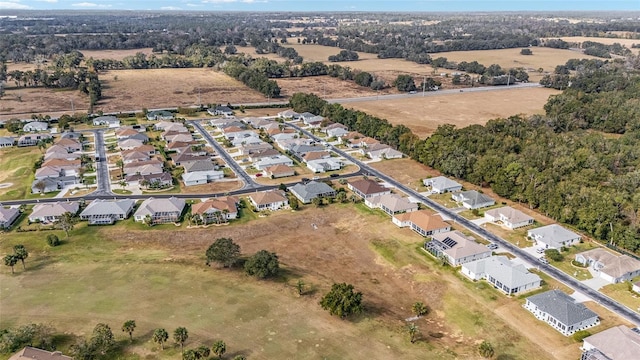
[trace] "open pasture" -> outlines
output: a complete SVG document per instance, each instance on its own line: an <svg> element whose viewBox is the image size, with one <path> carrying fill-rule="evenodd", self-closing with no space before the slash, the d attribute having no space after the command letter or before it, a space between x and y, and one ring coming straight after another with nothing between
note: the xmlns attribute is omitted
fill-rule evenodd
<svg viewBox="0 0 640 360"><path fill-rule="evenodd" d="M310 205L294 213L284 211L245 223L197 230L162 226L141 230L127 223L109 227L87 227L83 223L61 247L51 248L44 243L44 234L11 233L0 244L3 254L17 243L24 243L30 252L26 271L16 266L17 274L12 276L7 268L0 274L3 290L0 297L3 312L0 327L36 321L48 323L60 331L86 335L97 322L107 322L125 346L125 353L135 353L163 359L176 358L176 350L170 341L164 353L149 341L153 328L163 327L170 331L179 326L187 326L190 335L186 348L210 344L216 339L224 339L230 352L244 354L253 359L289 358L326 359L402 358L407 359L478 359L477 344L484 339L491 341L498 354L517 359L535 352L538 359L551 359L553 352L577 345L549 329L557 341L543 349L524 335L517 322L493 314L493 309L511 302L487 286L463 281L415 249L423 239L409 229L397 229L385 214L358 205L345 204L319 208ZM277 281L257 281L238 272L205 267L203 254L206 248L217 237L231 237L241 246L243 254L251 254L261 249L276 252L284 266L285 277ZM332 282L354 283L356 289L363 292L367 314L353 322L331 317L317 304ZM430 315L417 321L423 339L412 346L404 332L404 318L411 316L410 305L415 301L424 301L432 310ZM127 319L136 319L135 343L129 345L118 328ZM307 286L307 294L298 298L292 285L301 278Z"/></svg>
<svg viewBox="0 0 640 360"><path fill-rule="evenodd" d="M144 108L160 108L198 105L199 101L203 104L255 102L260 102L265 100L264 96L256 91L250 89L240 82L220 72L206 68L192 68L188 69L163 69L121 70L107 71L99 74L103 85L103 98L95 108L105 112L138 110Z"/></svg>
<svg viewBox="0 0 640 360"><path fill-rule="evenodd" d="M281 88L281 94L287 98L297 92L309 93L313 93L323 98L339 98L360 97L376 95L376 91L358 85L351 81L342 80L328 76L318 76L314 77L288 78L277 79L278 84ZM379 92L382 94L395 93L394 89L385 89Z"/></svg>
<svg viewBox="0 0 640 360"><path fill-rule="evenodd" d="M635 39L613 38L594 37L576 36L570 37L559 37L564 41L572 43L581 43L586 41L590 41L604 44L609 45L616 43L618 43L628 48L637 54L640 52L639 48L632 49L632 44L640 44L640 39Z"/></svg>
<svg viewBox="0 0 640 360"><path fill-rule="evenodd" d="M506 89L497 91L475 92L448 94L423 97L411 97L399 99L359 102L351 103L344 105L388 120L393 124L402 124L411 128L414 133L420 137L425 137L431 134L439 125L452 124L459 128L474 124L483 124L491 119L510 116L518 114L540 114L544 113L543 107L549 96L560 93L556 90L543 88L525 88L523 89Z"/></svg>
<svg viewBox="0 0 640 360"><path fill-rule="evenodd" d="M104 59L121 60L129 56L133 56L139 53L144 53L148 58L152 53L152 48L140 48L136 49L109 50L79 50L83 55L85 59L91 58L96 59Z"/></svg>
<svg viewBox="0 0 640 360"><path fill-rule="evenodd" d="M75 112L86 112L89 106L89 99L87 95L75 90L40 88L20 88L10 87L6 89L5 94L0 100L0 120L4 120L12 118L30 118L32 114L50 114L53 116L60 116L53 114L60 113L64 113L71 114Z"/></svg>

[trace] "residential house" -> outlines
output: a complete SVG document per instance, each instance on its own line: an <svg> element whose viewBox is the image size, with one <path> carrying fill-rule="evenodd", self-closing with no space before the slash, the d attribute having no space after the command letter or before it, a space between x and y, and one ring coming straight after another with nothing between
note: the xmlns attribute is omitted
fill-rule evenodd
<svg viewBox="0 0 640 360"><path fill-rule="evenodd" d="M14 146L15 141L14 138L10 137L0 137L0 148L10 147Z"/></svg>
<svg viewBox="0 0 640 360"><path fill-rule="evenodd" d="M268 210L275 211L280 209L289 205L288 199L281 190L273 190L271 191L257 192L249 195L250 201L254 208L259 211Z"/></svg>
<svg viewBox="0 0 640 360"><path fill-rule="evenodd" d="M333 123L323 128L322 131L329 137L339 137L345 135L349 133L348 129L345 125L338 123Z"/></svg>
<svg viewBox="0 0 640 360"><path fill-rule="evenodd" d="M163 134L163 138L167 143L178 142L192 142L195 140L194 139L191 133L185 132L177 133L173 131L170 131L170 132Z"/></svg>
<svg viewBox="0 0 640 360"><path fill-rule="evenodd" d="M311 145L315 143L315 141L307 138L294 138L290 139L283 139L275 140L274 138L274 141L281 149L286 150L291 150L294 146L299 145ZM275 136L280 135L279 133Z"/></svg>
<svg viewBox="0 0 640 360"><path fill-rule="evenodd" d="M450 231L448 232L433 234L430 241L427 241L424 245L425 249L438 258L442 257L452 266L459 266L465 263L482 259L491 256L493 252L484 245L478 243L471 238L466 237L464 234L458 231Z"/></svg>
<svg viewBox="0 0 640 360"><path fill-rule="evenodd" d="M269 149L273 149L273 146L265 142L261 142L263 143L251 144L247 144L239 146L238 149L240 155L248 155L261 151Z"/></svg>
<svg viewBox="0 0 640 360"><path fill-rule="evenodd" d="M139 134L137 133L139 132L131 128L125 127L116 130L115 133L117 139L125 139L131 136Z"/></svg>
<svg viewBox="0 0 640 360"><path fill-rule="evenodd" d="M277 115L282 118L289 119L298 119L300 115L296 112L292 110L287 110L285 111L279 112Z"/></svg>
<svg viewBox="0 0 640 360"><path fill-rule="evenodd" d="M282 155L273 156L262 158L258 161L254 163L254 167L259 170L263 170L269 167L277 165L293 166L293 160L286 156Z"/></svg>
<svg viewBox="0 0 640 360"><path fill-rule="evenodd" d="M403 157L402 152L396 150L387 145L383 144L374 144L360 150L362 154L368 156L371 160L394 159L398 159Z"/></svg>
<svg viewBox="0 0 640 360"><path fill-rule="evenodd" d="M371 197L383 195L391 193L391 190L381 185L375 181L367 179L359 179L348 183L348 188L361 198L366 199Z"/></svg>
<svg viewBox="0 0 640 360"><path fill-rule="evenodd" d="M29 221L34 222L49 223L58 221L61 216L65 213L70 213L75 216L79 210L79 202L56 202L54 203L48 203L36 204L33 208L32 212L29 216Z"/></svg>
<svg viewBox="0 0 640 360"><path fill-rule="evenodd" d="M500 223L506 227L512 230L518 228L530 225L534 223L534 219L522 212L513 208L507 206L502 208L487 210L484 216L488 221L495 223Z"/></svg>
<svg viewBox="0 0 640 360"><path fill-rule="evenodd" d="M155 189L169 187L173 185L173 179L170 173L166 172L167 171L157 174L153 174L139 175L141 174L128 175L125 179L127 183L131 184L137 182L142 188L149 189Z"/></svg>
<svg viewBox="0 0 640 360"><path fill-rule="evenodd" d="M427 237L437 234L451 231L451 226L443 220L440 215L431 213L429 210L419 210L415 211L407 212L393 215L392 220L393 223L400 227L409 227L421 235Z"/></svg>
<svg viewBox="0 0 640 360"><path fill-rule="evenodd" d="M313 150L315 151L310 151L302 154L300 160L304 162L306 162L321 159L326 159L331 157L331 155L329 151L323 150Z"/></svg>
<svg viewBox="0 0 640 360"><path fill-rule="evenodd" d="M32 182L31 190L33 194L42 193L46 193L60 190L61 189L66 186L76 184L78 183L78 178L74 176L60 176L56 177L48 177L40 179L37 179Z"/></svg>
<svg viewBox="0 0 640 360"><path fill-rule="evenodd" d="M72 152L70 153L65 147L55 144L48 148L45 153L44 158L45 161L51 159L58 159L75 160L81 158L82 154L76 152L76 153Z"/></svg>
<svg viewBox="0 0 640 360"><path fill-rule="evenodd" d="M230 141L233 147L237 147L245 145L258 144L260 144L264 142L257 134L253 133L254 134L248 134L244 136L240 137L233 137Z"/></svg>
<svg viewBox="0 0 640 360"><path fill-rule="evenodd" d="M271 157L281 155L281 154L278 150L271 148L268 149L254 152L248 155L248 159L252 162L254 162L258 161L263 158Z"/></svg>
<svg viewBox="0 0 640 360"><path fill-rule="evenodd" d="M462 264L461 271L463 274L473 280L477 280L484 279L496 288L507 295L519 294L528 291L539 288L542 280L539 276L528 271L524 265L514 263L505 256L492 256L487 258L474 261Z"/></svg>
<svg viewBox="0 0 640 360"><path fill-rule="evenodd" d="M93 125L96 126L107 126L110 128L116 128L120 127L120 120L114 116L100 116L98 117L93 119Z"/></svg>
<svg viewBox="0 0 640 360"><path fill-rule="evenodd" d="M224 222L238 217L238 212L237 207L238 199L228 195L227 197L211 198L199 203L191 205L191 213L194 215L199 215L205 225L206 224Z"/></svg>
<svg viewBox="0 0 640 360"><path fill-rule="evenodd" d="M353 148L366 148L375 145L379 144L381 143L377 140L370 137L362 137L360 138L355 138L349 141L349 146Z"/></svg>
<svg viewBox="0 0 640 360"><path fill-rule="evenodd" d="M278 124L277 122L259 117L247 117L240 120L243 122L249 125L254 128L258 129L268 125L272 123Z"/></svg>
<svg viewBox="0 0 640 360"><path fill-rule="evenodd" d="M185 173L181 176L186 186L191 186L209 183L209 182L221 179L224 177L224 171L215 171L215 165L209 160L199 160L185 164Z"/></svg>
<svg viewBox="0 0 640 360"><path fill-rule="evenodd" d="M407 198L402 197L396 194L387 194L383 195L375 196L365 199L365 205L369 207L374 209L378 208L382 210L388 214L388 215L393 216L396 214L412 212L418 210L418 204L410 202Z"/></svg>
<svg viewBox="0 0 640 360"><path fill-rule="evenodd" d="M9 229L16 220L20 215L20 211L16 208L5 208L0 206L0 229Z"/></svg>
<svg viewBox="0 0 640 360"><path fill-rule="evenodd" d="M134 214L134 220L137 222L144 222L148 220L153 224L160 224L165 223L178 222L185 208L185 201L186 200L174 197L164 199L152 198L152 197L144 200Z"/></svg>
<svg viewBox="0 0 640 360"><path fill-rule="evenodd" d="M38 132L45 131L49 128L49 124L46 122L34 121L26 123L23 127L23 131L26 132Z"/></svg>
<svg viewBox="0 0 640 360"><path fill-rule="evenodd" d="M218 115L231 116L233 115L233 111L230 107L226 106L217 106L214 108L210 108L206 111L211 115L216 116Z"/></svg>
<svg viewBox="0 0 640 360"><path fill-rule="evenodd" d="M152 158L149 154L144 152L138 151L137 151L135 147L134 149L122 151L121 153L123 162L127 164L134 162L150 160Z"/></svg>
<svg viewBox="0 0 640 360"><path fill-rule="evenodd" d="M195 141L185 142L177 141L173 141L175 142L168 143L165 148L166 150L170 151L174 151L177 153L181 153L186 151L190 151L194 145L198 145L199 143Z"/></svg>
<svg viewBox="0 0 640 360"><path fill-rule="evenodd" d="M34 146L38 145L39 142L43 141L47 141L50 139L52 139L52 135L48 134L29 134L27 135L23 135L18 138L17 144L19 147L30 146Z"/></svg>
<svg viewBox="0 0 640 360"><path fill-rule="evenodd" d="M300 183L290 187L289 186L289 191L299 200L303 203L309 203L313 201L313 199L320 197L324 198L335 197L336 191L330 186L322 182L311 181L305 184Z"/></svg>
<svg viewBox="0 0 640 360"><path fill-rule="evenodd" d="M72 160L62 159L49 159L44 161L39 169L36 170L35 175L35 179L39 180L48 177L71 176L78 176L81 165L81 160L79 159Z"/></svg>
<svg viewBox="0 0 640 360"><path fill-rule="evenodd" d="M632 287L632 291L633 291L640 294L640 281L636 281L638 282L633 283Z"/></svg>
<svg viewBox="0 0 640 360"><path fill-rule="evenodd" d="M305 125L309 125L313 127L319 127L322 122L323 120L324 122L324 117L313 114L308 112L303 112L305 113L299 114L299 118L302 120Z"/></svg>
<svg viewBox="0 0 640 360"><path fill-rule="evenodd" d="M78 132L66 131L60 134L60 136L61 139L72 139L80 141L81 138L84 137L81 133Z"/></svg>
<svg viewBox="0 0 640 360"><path fill-rule="evenodd" d="M547 323L562 334L566 336L569 336L580 330L584 330L597 325L600 323L598 315L560 290L551 290L546 292L530 296L526 300L524 308L533 313L536 318Z"/></svg>
<svg viewBox="0 0 640 360"><path fill-rule="evenodd" d="M103 200L99 199L91 202L80 214L80 219L89 221L89 225L100 225L113 224L115 221L127 219L131 214L135 205L135 200L130 199L112 200Z"/></svg>
<svg viewBox="0 0 640 360"><path fill-rule="evenodd" d="M343 164L339 161L335 160L332 158L324 158L326 159L321 159L306 161L306 165L309 169L315 173L323 173L329 171L337 170L341 169Z"/></svg>
<svg viewBox="0 0 640 360"><path fill-rule="evenodd" d="M164 172L163 166L162 162L156 159L153 159L145 161L138 161L126 164L124 164L124 175L132 175L137 174L141 175L158 174Z"/></svg>
<svg viewBox="0 0 640 360"><path fill-rule="evenodd" d="M598 248L589 250L575 255L576 262L586 265L591 267L592 273L596 273L600 277L613 284L632 280L635 276L640 276L640 261L626 255L615 254L602 248Z"/></svg>
<svg viewBox="0 0 640 360"><path fill-rule="evenodd" d="M284 165L273 165L275 166L271 166L264 169L264 175L273 179L278 178L286 177L295 175L295 173L294 169L288 166Z"/></svg>
<svg viewBox="0 0 640 360"><path fill-rule="evenodd" d="M54 351L52 352L36 348L29 346L27 346L10 357L9 360L73 360L73 358L68 356L63 355L60 351Z"/></svg>
<svg viewBox="0 0 640 360"><path fill-rule="evenodd" d="M153 121L162 120L162 121L169 120L173 120L175 115L171 112L164 110L156 110L154 111L149 111L146 116L146 117L149 121Z"/></svg>
<svg viewBox="0 0 640 360"><path fill-rule="evenodd" d="M490 197L479 192L475 190L470 190L452 194L452 199L457 202L462 203L462 206L466 208L471 210L491 206L495 204L495 200Z"/></svg>
<svg viewBox="0 0 640 360"><path fill-rule="evenodd" d="M440 194L448 192L453 192L462 190L462 185L459 183L443 176L437 176L439 177L428 178L423 180L424 185L431 188L431 192Z"/></svg>
<svg viewBox="0 0 640 360"><path fill-rule="evenodd" d="M593 335L584 338L581 348L583 352L580 360L640 360L640 333L637 328L632 329L624 325L619 325L605 330Z"/></svg>
<svg viewBox="0 0 640 360"><path fill-rule="evenodd" d="M192 163L198 161L203 161L211 163L211 156L199 155L190 151L185 151L185 152L174 154L170 157L176 166L184 166L189 163Z"/></svg>
<svg viewBox="0 0 640 360"><path fill-rule="evenodd" d="M149 141L149 137L146 134L138 132L135 132L135 134L131 134L126 137L127 138L122 138L121 140L127 139L138 140L144 142L142 143L146 143ZM130 129L132 130L130 131L136 131L134 130Z"/></svg>
<svg viewBox="0 0 640 360"><path fill-rule="evenodd" d="M74 139L66 138L62 138L56 142L55 145L63 148L69 153L77 152L82 151L82 144L78 141Z"/></svg>
<svg viewBox="0 0 640 360"><path fill-rule="evenodd" d="M127 139L122 139L117 141L118 147L122 150L130 150L144 145L144 142L140 140L136 139L125 138Z"/></svg>
<svg viewBox="0 0 640 360"><path fill-rule="evenodd" d="M579 242L581 238L581 236L557 224L550 225L534 229L528 230L527 237L535 241L537 246L547 249L560 249L564 246L570 246Z"/></svg>
<svg viewBox="0 0 640 360"><path fill-rule="evenodd" d="M188 130L183 124L179 122L161 121L153 125L154 130L159 131L169 131L184 132L188 132Z"/></svg>

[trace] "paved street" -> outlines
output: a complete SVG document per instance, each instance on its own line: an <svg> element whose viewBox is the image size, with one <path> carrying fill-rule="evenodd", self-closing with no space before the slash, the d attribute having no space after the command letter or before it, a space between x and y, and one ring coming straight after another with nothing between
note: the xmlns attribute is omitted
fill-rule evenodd
<svg viewBox="0 0 640 360"><path fill-rule="evenodd" d="M97 186L98 186L97 190L91 193L91 195L98 196L107 196L112 195L108 166L106 151L104 140L104 129L94 130L94 132L96 159L95 166L96 164Z"/></svg>
<svg viewBox="0 0 640 360"><path fill-rule="evenodd" d="M244 183L243 189L257 189L261 187L261 185L254 182L250 175L247 174L242 168L226 151L221 145L216 142L208 131L200 124L200 120L196 121L192 120L187 122L195 127L195 128L203 137L218 153L223 159L226 163L233 171Z"/></svg>
<svg viewBox="0 0 640 360"><path fill-rule="evenodd" d="M474 233L484 239L498 244L513 254L527 262L533 264L538 263L540 271L545 273L575 290L579 291L605 307L625 318L636 325L640 326L640 314L624 306L603 294L596 291L554 267L540 263L537 258L510 243L469 220L453 212L449 209L406 186L381 172L352 157L345 152L334 147L333 150L361 167L362 171L376 177L393 185L404 193L417 199L432 209L445 215ZM291 123L287 124L304 133L311 138L321 141L320 139L301 127Z"/></svg>

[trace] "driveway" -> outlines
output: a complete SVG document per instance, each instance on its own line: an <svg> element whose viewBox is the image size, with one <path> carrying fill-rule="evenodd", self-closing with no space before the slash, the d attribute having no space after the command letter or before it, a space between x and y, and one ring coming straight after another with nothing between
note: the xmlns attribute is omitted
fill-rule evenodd
<svg viewBox="0 0 640 360"><path fill-rule="evenodd" d="M599 277L594 276L594 278L582 281L581 282L585 285L596 291L605 286L611 284L607 281Z"/></svg>

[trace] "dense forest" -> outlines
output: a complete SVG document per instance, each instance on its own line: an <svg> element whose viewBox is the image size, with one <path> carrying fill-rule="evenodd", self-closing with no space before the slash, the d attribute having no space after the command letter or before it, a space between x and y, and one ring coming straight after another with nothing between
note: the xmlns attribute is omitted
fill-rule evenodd
<svg viewBox="0 0 640 360"><path fill-rule="evenodd" d="M290 101L296 111L312 111L393 146L418 161L444 173L481 186L488 186L499 195L525 204L556 220L570 225L599 240L636 253L640 252L640 141L640 82L639 67L630 66L632 62L612 62L597 68L601 75L592 77L579 71L571 77L577 80L561 94L551 98L546 107L547 114L528 117L517 116L489 121L485 126L475 125L459 129L451 125L442 125L428 139L420 139L403 125L393 126L386 121L361 112L347 109L338 104L329 104L315 95L295 94ZM606 114L613 114L615 126L607 127ZM608 87L613 78L620 80L620 86ZM576 126L566 126L570 118ZM620 133L613 137L605 132Z"/></svg>

